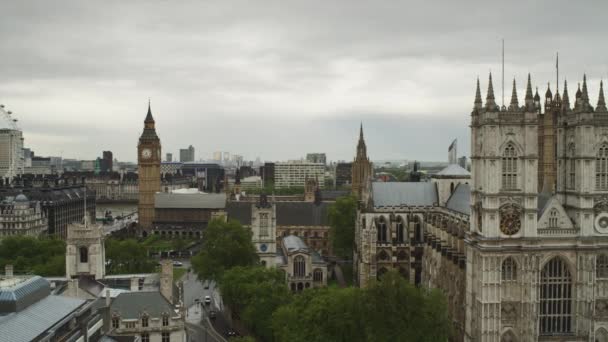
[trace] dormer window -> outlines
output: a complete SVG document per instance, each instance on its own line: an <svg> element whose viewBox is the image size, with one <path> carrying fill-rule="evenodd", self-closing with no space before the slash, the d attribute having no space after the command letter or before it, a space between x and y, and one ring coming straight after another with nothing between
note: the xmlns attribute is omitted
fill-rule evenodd
<svg viewBox="0 0 608 342"><path fill-rule="evenodd" d="M147 314L143 314L141 318L141 326L145 328L149 326L149 318Z"/></svg>
<svg viewBox="0 0 608 342"><path fill-rule="evenodd" d="M114 329L118 329L120 326L120 317L116 316L112 317L112 322L111 320L112 328Z"/></svg>
<svg viewBox="0 0 608 342"><path fill-rule="evenodd" d="M162 326L169 326L169 316L165 314L165 315L162 316Z"/></svg>

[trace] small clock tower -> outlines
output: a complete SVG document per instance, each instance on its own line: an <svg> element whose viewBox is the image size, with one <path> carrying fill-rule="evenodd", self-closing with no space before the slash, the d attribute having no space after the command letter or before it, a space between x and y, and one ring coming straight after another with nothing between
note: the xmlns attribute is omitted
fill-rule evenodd
<svg viewBox="0 0 608 342"><path fill-rule="evenodd" d="M258 203L252 204L252 215L251 219L252 241L262 264L268 267L275 267L276 251L276 204L268 201L266 194L261 194Z"/></svg>
<svg viewBox="0 0 608 342"><path fill-rule="evenodd" d="M161 145L160 140L156 133L155 126L155 122L152 116L150 105L144 122L144 129L142 134L139 139L138 150L139 197L138 212L140 235L147 236L152 227L152 223L154 216L154 201L155 193L161 190L161 176L160 172L161 154Z"/></svg>

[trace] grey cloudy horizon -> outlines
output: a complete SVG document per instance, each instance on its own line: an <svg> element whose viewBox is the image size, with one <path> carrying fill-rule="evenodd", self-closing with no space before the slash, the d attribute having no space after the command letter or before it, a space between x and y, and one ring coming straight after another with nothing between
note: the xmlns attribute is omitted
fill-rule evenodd
<svg viewBox="0 0 608 342"><path fill-rule="evenodd" d="M193 144L198 158L210 158L213 152L221 150L244 155L246 159L278 160L299 159L309 152L326 152L329 160L351 160L354 156L359 124L363 122L369 155L373 159L447 160L447 146L457 137L460 155L469 155L469 118L478 76L485 96L488 72L493 71L495 93L500 104L501 39L505 38L505 102L509 103L512 79L516 77L520 102L528 72L543 95L549 82L555 91L555 52L560 51L560 80L568 79L571 95L586 72L592 102L597 100L600 79L608 78L604 25L608 1L516 1L495 3L487 1L411 1L137 1L5 1L0 4L0 61L0 102L14 112L24 133L25 145L40 155L62 155L67 158L93 159L110 149L119 160L135 161L137 140L142 130L149 97L165 154Z"/></svg>

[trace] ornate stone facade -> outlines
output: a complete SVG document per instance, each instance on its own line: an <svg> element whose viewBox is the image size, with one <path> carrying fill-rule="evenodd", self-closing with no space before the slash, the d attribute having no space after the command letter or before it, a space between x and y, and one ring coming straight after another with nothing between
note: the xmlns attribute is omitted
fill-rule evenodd
<svg viewBox="0 0 608 342"><path fill-rule="evenodd" d="M46 217L41 207L40 202L36 201L30 201L24 194L20 194L15 197L6 197L0 204L0 239L8 236L21 235L37 237L43 234L48 228Z"/></svg>
<svg viewBox="0 0 608 342"><path fill-rule="evenodd" d="M95 279L100 280L104 278L105 274L105 252L103 230L101 226L93 225L89 223L89 218L85 216L82 224L73 224L68 227L68 234L66 242L66 278L70 279L82 276L91 276Z"/></svg>

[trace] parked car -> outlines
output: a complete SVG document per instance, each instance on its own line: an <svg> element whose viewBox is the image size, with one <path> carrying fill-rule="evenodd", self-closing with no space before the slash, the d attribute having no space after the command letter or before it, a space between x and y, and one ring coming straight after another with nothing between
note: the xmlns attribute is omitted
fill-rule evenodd
<svg viewBox="0 0 608 342"><path fill-rule="evenodd" d="M183 263L179 261L173 261L173 266L175 267L179 267L183 266Z"/></svg>
<svg viewBox="0 0 608 342"><path fill-rule="evenodd" d="M238 336L236 332L234 330L228 329L230 330L227 330L225 335L228 337L234 337Z"/></svg>
<svg viewBox="0 0 608 342"><path fill-rule="evenodd" d="M205 305L210 305L211 303L211 297L208 295L204 297L204 301Z"/></svg>

